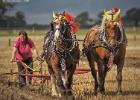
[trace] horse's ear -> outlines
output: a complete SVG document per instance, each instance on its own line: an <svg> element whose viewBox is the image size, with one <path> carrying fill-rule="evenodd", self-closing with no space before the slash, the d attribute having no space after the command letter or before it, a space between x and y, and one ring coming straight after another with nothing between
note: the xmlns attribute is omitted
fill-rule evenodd
<svg viewBox="0 0 140 100"><path fill-rule="evenodd" d="M56 17L56 13L53 11L52 15L55 20Z"/></svg>
<svg viewBox="0 0 140 100"><path fill-rule="evenodd" d="M106 9L104 9L104 13L106 13Z"/></svg>
<svg viewBox="0 0 140 100"><path fill-rule="evenodd" d="M105 8L103 16L106 16L107 14L107 12Z"/></svg>
<svg viewBox="0 0 140 100"><path fill-rule="evenodd" d="M118 17L120 14L120 8L116 14Z"/></svg>
<svg viewBox="0 0 140 100"><path fill-rule="evenodd" d="M54 31L53 21L52 23L51 21L51 30Z"/></svg>
<svg viewBox="0 0 140 100"><path fill-rule="evenodd" d="M63 14L64 17L65 15L65 11L64 10L62 14Z"/></svg>
<svg viewBox="0 0 140 100"><path fill-rule="evenodd" d="M114 15L114 19L119 20L120 10L120 8Z"/></svg>
<svg viewBox="0 0 140 100"><path fill-rule="evenodd" d="M63 16L62 19L65 20L66 18L65 13L67 12L63 11L62 16Z"/></svg>

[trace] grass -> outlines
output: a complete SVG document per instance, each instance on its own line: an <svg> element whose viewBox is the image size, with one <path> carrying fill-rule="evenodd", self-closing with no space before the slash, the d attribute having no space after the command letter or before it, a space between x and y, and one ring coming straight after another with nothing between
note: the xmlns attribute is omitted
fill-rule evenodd
<svg viewBox="0 0 140 100"><path fill-rule="evenodd" d="M46 34L48 30L35 30L37 31L30 30L26 30L30 36L41 36ZM8 31L0 31L0 36L17 36L18 34L18 30L12 30ZM131 27L127 27L125 28L126 34L130 34L130 35L132 34L135 35L133 34L138 35L140 34L140 28L139 27L135 29L134 29ZM76 33L79 34L81 36L85 36L87 32L88 32L90 28L88 29L78 29L80 30Z"/></svg>
<svg viewBox="0 0 140 100"><path fill-rule="evenodd" d="M140 64L139 66L140 58L140 54L139 50L127 50L126 57L125 66L123 70L123 82L122 86L123 90L123 94L121 96L117 96L116 93L116 89L117 85L116 80L116 67L114 66L108 74L106 80L105 86L106 90L106 96L102 98L93 96L94 81L90 72L86 74L80 75L75 75L72 89L76 100L121 100L139 100L140 98L140 80L139 82L140 76ZM15 63L10 63L11 52L12 50L12 45L10 46L8 46L8 38L11 38L13 45L13 42L16 37L14 36L2 36L4 37L0 37L0 74L5 72L9 72L11 68L12 69L17 72L17 68ZM1 99L2 94L8 99L12 98L8 95L12 94L13 96L21 92L22 95L23 93L22 97L18 96L17 100L23 98L23 95L24 96L30 98L30 100L44 98L41 100L46 100L44 99L50 97L51 84L50 81L49 81L46 88L46 92L45 97L41 95L38 96L38 93L34 92L30 90L29 91L25 90L22 91L20 90L15 89L17 92L12 91L13 88L17 88L16 87L8 88L9 90L5 90L5 93L1 93L0 97ZM31 38L34 40L38 50L39 50L39 54L42 50L43 40L43 35L37 35L35 36L31 35ZM131 39L129 39L128 46L140 46L139 41L140 43L140 39L135 40ZM81 58L80 65L78 66L81 66L89 68L89 66L86 58ZM78 34L77 33L78 37L84 38L85 34L88 31L86 30L80 30ZM3 85L2 85L0 80L0 90L6 88L6 83ZM46 69L47 71L46 63L43 63L44 69ZM8 78L13 81L14 80L13 77ZM35 63L34 66L37 66L37 63ZM80 47L82 44L82 42L80 42ZM9 79L7 78L6 78L4 79L7 80ZM37 31L36 34L38 33ZM134 58L135 56L135 60Z"/></svg>

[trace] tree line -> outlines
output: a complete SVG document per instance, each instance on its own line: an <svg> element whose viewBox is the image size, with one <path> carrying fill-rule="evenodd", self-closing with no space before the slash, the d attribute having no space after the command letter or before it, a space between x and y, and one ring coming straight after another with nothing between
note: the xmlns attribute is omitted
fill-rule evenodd
<svg viewBox="0 0 140 100"><path fill-rule="evenodd" d="M23 12L19 11L16 12L14 16L10 16L6 13L9 11L13 9L15 5L16 4L6 3L2 2L2 0L0 0L0 27L24 27L28 26L33 27L31 26L40 27L42 26L43 28L43 25L36 24L30 25L27 24L25 16ZM129 26L134 26L136 27L140 25L140 8L132 8L127 11L126 12L124 16L122 16L122 19L124 23L124 25ZM94 20L92 19L94 18L90 18L90 16L88 12L89 11L84 11L86 12L82 12L75 17L79 20L79 21L81 28L91 27L92 25L99 24L101 23L103 12L100 12L98 15L98 19Z"/></svg>
<svg viewBox="0 0 140 100"><path fill-rule="evenodd" d="M140 8L132 8L128 10L127 10L124 16L122 16L122 20L124 25L127 26L133 26L137 27L140 26ZM95 20L91 19L88 12L84 12L80 13L77 17L77 18L79 21L81 25L81 27L90 27L92 25L100 24L103 16L103 12L100 12L98 15L98 19Z"/></svg>
<svg viewBox="0 0 140 100"><path fill-rule="evenodd" d="M20 11L17 11L14 16L9 16L7 13L7 12L12 10L14 8L15 4L10 3L6 3L1 0L0 1L0 27L22 27L26 26L26 22L24 13Z"/></svg>

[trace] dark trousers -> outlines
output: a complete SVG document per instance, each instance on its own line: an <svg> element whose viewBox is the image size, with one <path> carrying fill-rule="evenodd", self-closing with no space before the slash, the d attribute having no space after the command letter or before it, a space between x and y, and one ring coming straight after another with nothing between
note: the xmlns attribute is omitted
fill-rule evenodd
<svg viewBox="0 0 140 100"><path fill-rule="evenodd" d="M19 74L18 79L19 80L17 80L19 84L23 85L30 84L31 84L32 78L31 76L27 77L27 81L26 78L26 76L20 76ZM25 74L26 72L26 70L23 65L19 62L17 62L18 70L19 73L21 74ZM33 58L31 57L27 59L28 60L23 61L27 66L28 64L30 68L33 68ZM29 69L28 68L28 73L31 74L33 74L33 71Z"/></svg>

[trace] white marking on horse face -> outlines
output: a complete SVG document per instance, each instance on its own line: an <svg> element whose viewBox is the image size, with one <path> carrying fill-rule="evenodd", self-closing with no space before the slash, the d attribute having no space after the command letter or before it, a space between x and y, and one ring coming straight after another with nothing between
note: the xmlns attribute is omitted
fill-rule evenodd
<svg viewBox="0 0 140 100"><path fill-rule="evenodd" d="M55 40L56 41L60 34L60 29L59 31L60 25L56 25L56 29L54 38Z"/></svg>

